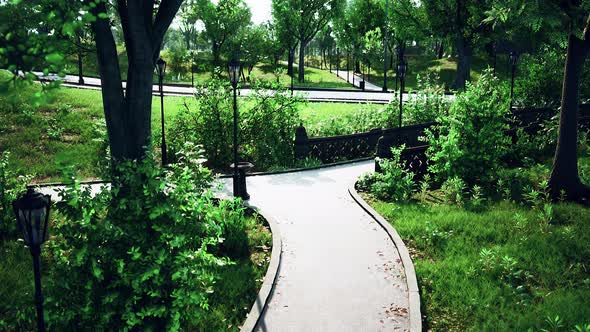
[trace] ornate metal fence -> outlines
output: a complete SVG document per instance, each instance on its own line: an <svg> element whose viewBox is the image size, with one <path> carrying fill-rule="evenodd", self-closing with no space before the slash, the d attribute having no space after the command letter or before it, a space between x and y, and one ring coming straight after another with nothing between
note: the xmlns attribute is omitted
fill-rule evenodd
<svg viewBox="0 0 590 332"><path fill-rule="evenodd" d="M317 158L324 163L331 163L344 160L350 160L373 157L386 158L391 158L391 148L405 144L406 148L401 155L401 159L407 168L419 175L427 174L429 161L426 154L428 146L420 140L427 128L432 128L436 123L432 122L399 128L383 129L374 129L368 132L348 135L314 138L309 138L305 128L301 126L297 128L294 146L295 158L302 159L309 157ZM528 108L524 109L514 110L509 121L512 129L508 132L516 140L516 128L524 128L530 133L534 133L541 129L544 123L558 114L558 110L550 108ZM579 128L590 132L590 104L581 104L580 107Z"/></svg>

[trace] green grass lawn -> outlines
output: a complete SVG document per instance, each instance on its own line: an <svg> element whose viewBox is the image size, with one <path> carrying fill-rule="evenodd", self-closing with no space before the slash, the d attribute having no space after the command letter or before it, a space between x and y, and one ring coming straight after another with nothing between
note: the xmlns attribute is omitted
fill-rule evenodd
<svg viewBox="0 0 590 332"><path fill-rule="evenodd" d="M509 201L490 201L481 209L447 205L440 200L441 192L433 191L411 203L400 204L381 201L365 196L372 206L395 227L410 250L416 269L421 296L422 311L426 318L426 329L434 331L537 331L544 329L551 331L573 331L576 325L590 324L590 231L590 209L579 205L561 203L553 205L550 219L540 209ZM531 178L548 177L550 162L531 170L523 170ZM590 165L590 158L586 155L580 161L580 165Z"/></svg>
<svg viewBox="0 0 590 332"><path fill-rule="evenodd" d="M14 164L26 174L35 174L35 182L49 182L59 180L64 170L73 168L81 178L91 179L100 176L100 164L104 161L106 129L100 91L62 88L52 93L49 103L36 109L30 105L29 97L38 90L38 86L25 86L7 93L0 93L0 151L11 151ZM170 117L184 108L184 103L191 104L195 102L193 98L165 98L165 109ZM159 99L154 96L152 123L152 128L158 128L160 121Z"/></svg>
<svg viewBox="0 0 590 332"><path fill-rule="evenodd" d="M297 75L293 84L298 87L342 88L354 88L351 84L339 79L328 71L310 67L306 67L305 72L306 78L306 82L301 83L297 82ZM276 81L275 70L273 65L261 63L254 67L251 73L251 78L257 80ZM98 70L96 57L96 53L89 53L83 57L83 72L85 76L98 76ZM167 83L176 83L191 84L192 81L190 72L180 74L171 72L169 69L164 81ZM211 71L200 69L193 74L195 85L200 85L204 84L211 79ZM122 78L126 80L128 65L125 48L120 47L118 51ZM67 58L66 69L66 73L74 75L78 75L77 56L71 56ZM278 66L283 70L279 78L281 84L285 86L290 86L291 82L291 78L286 74L287 68L286 64L282 63ZM222 75L227 76L226 69L223 67ZM154 83L157 83L158 79L154 73ZM294 69L297 70L296 64ZM244 74L247 75L247 70Z"/></svg>
<svg viewBox="0 0 590 332"><path fill-rule="evenodd" d="M446 57L441 59L437 59L431 56L417 55L407 55L408 67L408 72L406 76L405 85L407 90L415 90L417 85L417 75L423 75L428 72L438 72L440 78L440 82L449 91L456 76L457 57ZM485 69L492 66L492 59L484 55L473 57L471 72L471 76L472 80L477 80ZM501 80L509 79L507 58L504 56L498 56L496 73ZM370 80L367 75L367 80L378 86L383 86L383 68L382 63L376 68L371 68ZM387 83L388 89L395 89L396 83L396 78L395 69L393 68L388 71L388 78Z"/></svg>
<svg viewBox="0 0 590 332"><path fill-rule="evenodd" d="M60 181L63 174L69 174L69 170L75 171L80 178L87 179L99 178L104 167L106 140L106 131L100 91L62 88L52 93L49 102L38 109L30 105L30 97L39 90L37 85L30 86L26 85L0 93L0 151L11 151L13 164L26 174L34 174L36 183ZM309 103L301 105L301 115L305 126L312 129L331 118L337 118L363 108L372 107L367 105L336 103ZM191 97L164 97L167 126L171 125L175 115L186 110L185 103L191 108L198 107L196 100ZM160 127L160 105L158 97L154 97L152 105L152 124L155 146L159 147Z"/></svg>
<svg viewBox="0 0 590 332"><path fill-rule="evenodd" d="M198 328L202 331L238 331L246 316L255 300L267 270L272 246L272 235L267 227L263 225L262 219L255 215L248 218L246 222L250 257L238 260L223 267L220 277L209 300L210 307L202 321L203 325ZM24 247L19 241L0 241L0 331L31 331L35 329L34 287L31 256L28 248ZM51 264L50 259L46 257L42 264L44 279L51 278L46 272L46 264Z"/></svg>

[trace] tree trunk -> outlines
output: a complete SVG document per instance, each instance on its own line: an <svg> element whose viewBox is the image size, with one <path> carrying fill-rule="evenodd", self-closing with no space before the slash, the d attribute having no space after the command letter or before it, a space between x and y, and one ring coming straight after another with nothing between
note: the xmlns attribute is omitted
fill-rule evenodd
<svg viewBox="0 0 590 332"><path fill-rule="evenodd" d="M127 158L127 144L125 144L125 134L126 112L122 111L125 106L119 62L114 38L107 20L99 18L91 24L95 36L97 53L98 67L101 79L103 105L110 146L111 156L114 162L121 161ZM96 8L96 12L106 12L105 4L101 2Z"/></svg>
<svg viewBox="0 0 590 332"><path fill-rule="evenodd" d="M98 18L91 24L95 36L97 53L102 90L103 104L113 164L126 160L138 160L144 158L151 145L151 115L153 76L154 67L165 34L182 2L178 0L162 2L152 26L146 26L146 20L152 21L153 10L151 1L130 1L118 3L117 10L121 19L127 52L129 66L128 70L126 91L124 95L117 51L109 20L104 18L99 18L101 13L107 13L105 2L100 2L91 10Z"/></svg>
<svg viewBox="0 0 590 332"><path fill-rule="evenodd" d="M444 54L444 41L441 40L437 51L437 59L442 59Z"/></svg>
<svg viewBox="0 0 590 332"><path fill-rule="evenodd" d="M294 74L294 70L293 66L294 62L294 52L295 48L291 48L293 49L289 49L288 60L288 64L287 73L289 76L293 76Z"/></svg>
<svg viewBox="0 0 590 332"><path fill-rule="evenodd" d="M79 80L78 84L84 84L83 71L83 63L82 56L83 58L82 50L81 39L79 35L77 37L77 44L78 42L77 50L78 72Z"/></svg>
<svg viewBox="0 0 590 332"><path fill-rule="evenodd" d="M300 41L299 54L298 75L298 82L303 83L305 82L305 64L304 66L305 57L304 59L305 53L305 43L302 41Z"/></svg>
<svg viewBox="0 0 590 332"><path fill-rule="evenodd" d="M453 84L453 88L459 90L465 90L466 82L470 80L470 72L472 56L472 50L470 42L466 40L462 34L459 34L456 41L458 54L457 73L456 79Z"/></svg>
<svg viewBox="0 0 590 332"><path fill-rule="evenodd" d="M216 66L220 66L221 62L221 48L217 43L213 42L212 45L212 52L214 64Z"/></svg>
<svg viewBox="0 0 590 332"><path fill-rule="evenodd" d="M191 35L190 31L188 31L184 33L185 41L186 45L186 49L189 50L191 49Z"/></svg>
<svg viewBox="0 0 590 332"><path fill-rule="evenodd" d="M549 190L554 198L558 198L564 192L568 200L578 200L583 198L587 198L590 194L590 189L582 184L579 178L577 156L577 138L578 128L579 94L580 74L590 48L590 41L585 42L572 34L569 36L566 63L564 73L559 129L559 135L552 170L549 182Z"/></svg>
<svg viewBox="0 0 590 332"><path fill-rule="evenodd" d="M355 62L355 71L356 73L360 73L361 72L360 65L360 61L357 59Z"/></svg>

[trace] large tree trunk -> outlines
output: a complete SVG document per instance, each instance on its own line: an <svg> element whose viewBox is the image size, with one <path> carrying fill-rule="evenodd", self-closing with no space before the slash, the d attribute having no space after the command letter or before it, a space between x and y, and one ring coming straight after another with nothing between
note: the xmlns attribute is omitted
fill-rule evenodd
<svg viewBox="0 0 590 332"><path fill-rule="evenodd" d="M121 75L115 41L110 26L109 19L99 18L91 24L95 36L102 90L103 104L112 158L115 164L126 159L137 160L144 158L151 145L151 114L153 69L165 34L183 0L162 0L154 21L152 17L154 2L142 0L129 0L125 2L118 2L117 10L121 19L129 63L126 92L123 92ZM105 2L99 2L93 9L93 14L107 13ZM153 26L146 26L146 21L153 22Z"/></svg>
<svg viewBox="0 0 590 332"><path fill-rule="evenodd" d="M122 85L121 75L115 41L110 28L109 23L106 19L99 19L92 23L92 28L95 36L97 53L98 67L101 80L101 88L105 118L107 126L107 131L109 139L111 156L114 161L122 161L128 157L125 131L126 131L125 124L127 121L124 110L125 102ZM96 7L96 13L106 12L105 4L102 2Z"/></svg>
<svg viewBox="0 0 590 332"><path fill-rule="evenodd" d="M457 68L457 75L455 80L453 84L453 88L459 90L465 90L466 82L470 80L470 73L472 57L472 48L470 43L462 34L458 34L456 42L457 46L458 57Z"/></svg>
<svg viewBox="0 0 590 332"><path fill-rule="evenodd" d="M580 74L587 56L590 49L590 40L583 41L572 34L569 38L563 83L559 130L559 135L552 170L549 182L549 188L551 193L554 198L560 197L561 193L565 193L568 200L577 200L590 197L590 189L582 184L579 178L577 156L578 115L579 109L579 94Z"/></svg>
<svg viewBox="0 0 590 332"><path fill-rule="evenodd" d="M299 50L299 54L298 75L298 82L303 83L305 82L305 67L304 63L305 59L305 43L302 41L300 41Z"/></svg>

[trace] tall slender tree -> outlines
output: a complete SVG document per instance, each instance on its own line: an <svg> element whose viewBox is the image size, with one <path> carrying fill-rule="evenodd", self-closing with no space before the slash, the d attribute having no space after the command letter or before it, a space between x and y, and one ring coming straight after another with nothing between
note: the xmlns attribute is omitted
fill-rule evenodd
<svg viewBox="0 0 590 332"><path fill-rule="evenodd" d="M197 10L199 19L203 22L205 27L204 34L211 44L211 49L215 66L221 66L221 56L225 46L232 43L230 40L239 37L242 31L250 24L251 18L251 11L243 0L221 0L214 2L210 0L197 0Z"/></svg>
<svg viewBox="0 0 590 332"><path fill-rule="evenodd" d="M331 19L341 13L346 0L273 0L272 8L275 21L280 22L284 20L285 24L280 24L290 33L297 37L299 45L299 53L298 82L305 82L305 68L304 64L305 50L309 43L321 29L325 27Z"/></svg>
<svg viewBox="0 0 590 332"><path fill-rule="evenodd" d="M584 65L590 53L590 0L565 0L561 1L541 0L499 0L494 2L492 9L488 13L487 23L491 22L495 25L500 24L501 29L519 29L524 26L535 32L543 29L549 32L546 36L568 44L565 58L558 140L549 182L549 188L554 197L559 197L564 192L569 200L586 200L590 198L590 188L581 182L578 171L577 148L580 76Z"/></svg>
<svg viewBox="0 0 590 332"><path fill-rule="evenodd" d="M488 25L481 23L486 17L486 11L490 9L490 2L486 1L472 0L422 0L421 3L426 11L430 28L435 34L453 38L455 42L455 47L458 57L456 78L452 86L456 89L464 89L466 82L470 80L472 59L475 50L481 42L481 38L490 30Z"/></svg>

